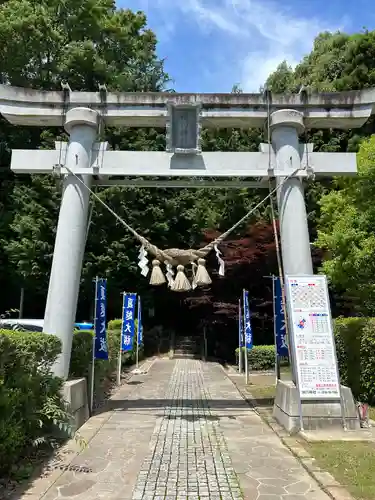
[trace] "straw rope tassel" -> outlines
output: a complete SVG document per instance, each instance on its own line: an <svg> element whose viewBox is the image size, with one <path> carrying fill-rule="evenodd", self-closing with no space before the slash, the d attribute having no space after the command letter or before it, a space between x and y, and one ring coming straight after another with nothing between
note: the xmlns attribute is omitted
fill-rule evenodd
<svg viewBox="0 0 375 500"><path fill-rule="evenodd" d="M176 292L183 292L191 290L191 285L189 281L184 272L184 266L178 264L177 269L177 274L171 289Z"/></svg>
<svg viewBox="0 0 375 500"><path fill-rule="evenodd" d="M152 265L153 267L149 283L152 285L156 285L157 286L166 283L166 279L160 267L160 261L156 259L152 261Z"/></svg>
<svg viewBox="0 0 375 500"><path fill-rule="evenodd" d="M206 268L206 263L205 259L202 258L198 259L198 267L196 273L195 279L195 283L199 286L205 286L209 285L213 282L212 281Z"/></svg>

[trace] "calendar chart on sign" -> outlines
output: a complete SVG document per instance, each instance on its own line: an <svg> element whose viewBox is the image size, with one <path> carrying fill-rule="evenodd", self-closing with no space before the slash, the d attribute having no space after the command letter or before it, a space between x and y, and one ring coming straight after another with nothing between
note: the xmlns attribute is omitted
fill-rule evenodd
<svg viewBox="0 0 375 500"><path fill-rule="evenodd" d="M286 276L286 282L287 302L291 323L293 339L293 347L295 356L298 385L301 399L340 399L340 391L337 364L335 353L329 302L328 288L325 276L308 276L298 277Z"/></svg>

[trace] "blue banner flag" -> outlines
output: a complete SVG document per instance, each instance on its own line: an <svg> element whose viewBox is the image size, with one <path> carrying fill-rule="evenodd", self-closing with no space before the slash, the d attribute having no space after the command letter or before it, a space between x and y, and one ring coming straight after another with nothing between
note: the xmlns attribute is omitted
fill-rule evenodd
<svg viewBox="0 0 375 500"><path fill-rule="evenodd" d="M283 305L282 294L281 282L279 277L274 277L274 301L275 319L274 317L275 325L276 347L278 356L283 357L288 357L289 355L288 346L286 342L286 330L285 317Z"/></svg>
<svg viewBox="0 0 375 500"><path fill-rule="evenodd" d="M121 342L121 350L124 352L131 351L133 347L135 330L135 314L137 294L133 293L129 293L131 294L124 293L123 302L123 317L122 321Z"/></svg>
<svg viewBox="0 0 375 500"><path fill-rule="evenodd" d="M245 345L246 349L252 349L253 347L253 337L250 318L250 313L249 302L248 291L244 290L243 293L243 306L244 312L243 310L244 323Z"/></svg>
<svg viewBox="0 0 375 500"><path fill-rule="evenodd" d="M96 300L95 323L95 341L94 358L99 359L108 360L108 351L106 329L106 304L107 300L106 296L107 286L107 281L104 279L99 279L99 277L96 281Z"/></svg>
<svg viewBox="0 0 375 500"><path fill-rule="evenodd" d="M141 298L139 295L138 300L138 314L137 318L138 322L138 345L142 345L143 339L143 327L142 322L141 303Z"/></svg>
<svg viewBox="0 0 375 500"><path fill-rule="evenodd" d="M243 332L243 323L241 305L241 298L239 301L239 346L241 349L244 345Z"/></svg>

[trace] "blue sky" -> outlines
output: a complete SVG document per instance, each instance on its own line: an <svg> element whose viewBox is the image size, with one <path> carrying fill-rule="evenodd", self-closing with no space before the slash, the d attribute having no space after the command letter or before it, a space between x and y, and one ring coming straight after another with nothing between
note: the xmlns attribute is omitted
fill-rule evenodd
<svg viewBox="0 0 375 500"><path fill-rule="evenodd" d="M159 41L157 54L166 60L165 68L174 81L171 85L177 92L230 92L234 84L239 84L246 92L257 92L271 71L277 67L278 63L285 59L293 66L307 53L311 50L314 37L320 32L325 30L334 31L338 29L349 32L359 31L364 27L370 30L375 28L375 10L371 5L374 0L190 0L117 0L118 6L143 11L147 14L148 26L156 32Z"/></svg>

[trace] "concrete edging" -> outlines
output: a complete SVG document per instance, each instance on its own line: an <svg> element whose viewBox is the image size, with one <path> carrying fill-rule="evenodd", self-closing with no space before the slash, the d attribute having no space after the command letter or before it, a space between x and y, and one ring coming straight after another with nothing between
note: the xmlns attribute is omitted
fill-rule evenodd
<svg viewBox="0 0 375 500"><path fill-rule="evenodd" d="M223 367L223 371L232 382L248 405L253 408L260 417L271 429L279 438L284 445L300 463L308 473L318 484L323 491L333 500L355 500L352 496L333 476L316 465L316 461L296 440L296 438L287 433L284 428L277 423L272 417L268 418L259 410L260 408L253 404L254 398L251 400L248 393L245 392L243 388L238 385L237 381L228 374Z"/></svg>

